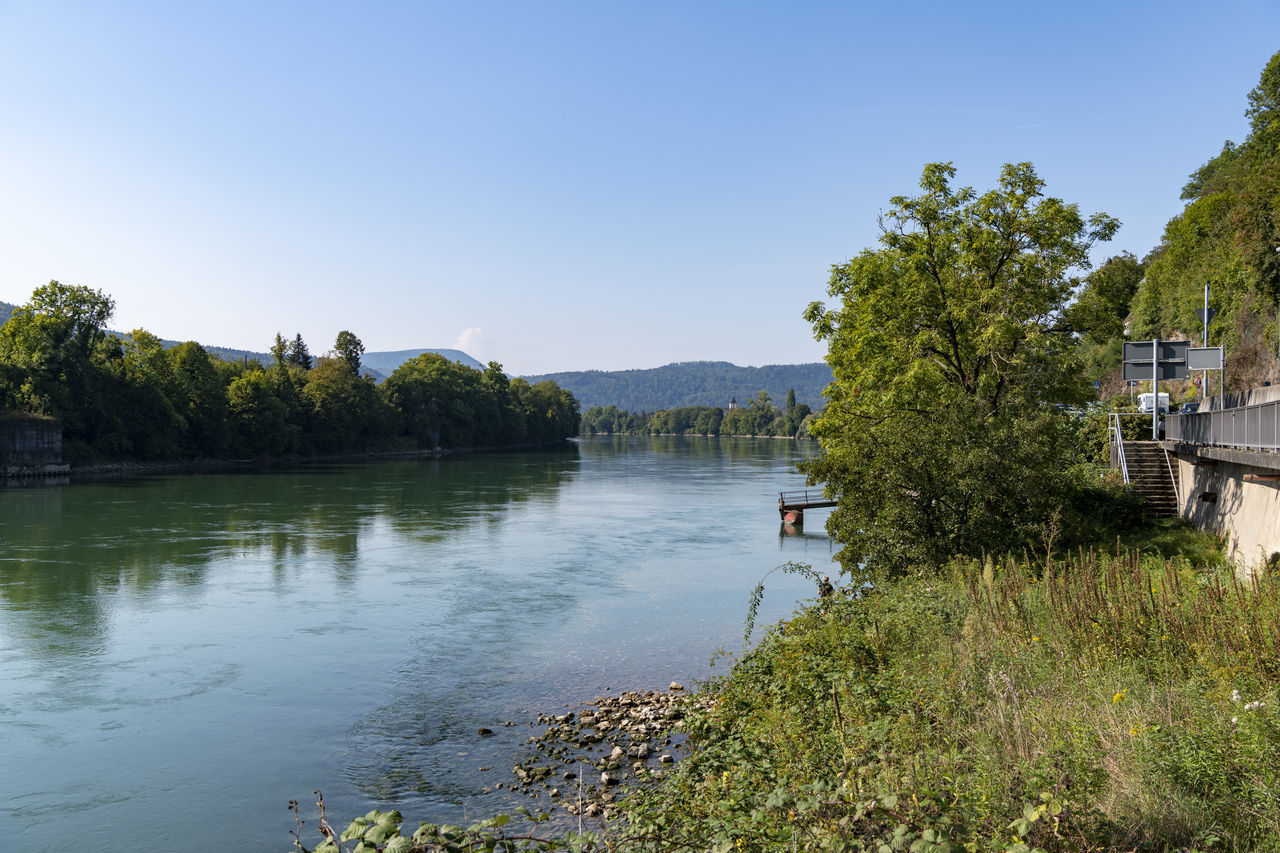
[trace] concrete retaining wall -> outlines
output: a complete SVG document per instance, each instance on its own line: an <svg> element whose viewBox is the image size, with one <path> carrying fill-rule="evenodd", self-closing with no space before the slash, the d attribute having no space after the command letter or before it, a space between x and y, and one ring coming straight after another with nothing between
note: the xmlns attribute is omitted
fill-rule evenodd
<svg viewBox="0 0 1280 853"><path fill-rule="evenodd" d="M1211 460L1181 452L1178 459L1180 486L1180 514L1201 530L1226 534L1228 556L1242 567L1251 568L1265 561L1271 554L1280 550L1280 481L1244 481L1245 474L1278 474L1275 468L1220 459ZM1214 464L1193 464L1197 461Z"/></svg>
<svg viewBox="0 0 1280 853"><path fill-rule="evenodd" d="M31 420L0 422L0 466L42 466L62 463L62 433L60 421L52 420Z"/></svg>

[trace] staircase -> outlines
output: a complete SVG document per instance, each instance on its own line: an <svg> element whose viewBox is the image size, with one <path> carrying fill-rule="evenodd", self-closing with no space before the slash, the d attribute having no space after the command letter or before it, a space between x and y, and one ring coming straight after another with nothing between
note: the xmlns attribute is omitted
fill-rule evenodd
<svg viewBox="0 0 1280 853"><path fill-rule="evenodd" d="M1147 514L1156 517L1176 517L1178 513L1177 486L1177 467L1161 448L1159 443L1154 441L1124 441L1124 457L1128 473L1130 492L1145 498Z"/></svg>

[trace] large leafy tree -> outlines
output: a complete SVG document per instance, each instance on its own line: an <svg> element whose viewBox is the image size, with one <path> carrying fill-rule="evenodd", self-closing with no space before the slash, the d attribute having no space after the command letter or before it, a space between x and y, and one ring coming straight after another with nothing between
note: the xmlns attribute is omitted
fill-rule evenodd
<svg viewBox="0 0 1280 853"><path fill-rule="evenodd" d="M231 423L237 431L237 452L259 455L277 455L286 451L288 438L287 423L288 410L277 393L278 384L271 374L264 370L259 369L246 372L231 382L227 389L228 409Z"/></svg>
<svg viewBox="0 0 1280 853"><path fill-rule="evenodd" d="M7 389L10 405L65 418L84 402L90 381L90 362L95 350L106 338L106 324L114 310L114 302L101 291L52 281L34 291L29 302L18 308L0 330L0 359L14 368L14 376L21 379L15 387Z"/></svg>
<svg viewBox="0 0 1280 853"><path fill-rule="evenodd" d="M460 446L473 443L475 427L471 388L479 385L479 372L434 353L424 353L399 365L383 385L383 392L391 404L400 414L403 431L425 446Z"/></svg>
<svg viewBox="0 0 1280 853"><path fill-rule="evenodd" d="M336 338L333 358L323 358L308 374L301 394L310 403L314 442L317 447L328 450L355 447L378 437L387 419L372 378L360 377L360 362L365 348L359 338L345 329Z"/></svg>
<svg viewBox="0 0 1280 853"><path fill-rule="evenodd" d="M225 381L215 361L201 345L189 340L166 351L172 377L170 401L184 423L183 454L190 456L215 455L223 451L228 439L227 429L228 413Z"/></svg>
<svg viewBox="0 0 1280 853"><path fill-rule="evenodd" d="M352 375L359 377L362 357L366 349L361 340L352 332L343 329L337 336L334 349L334 356L346 364Z"/></svg>
<svg viewBox="0 0 1280 853"><path fill-rule="evenodd" d="M1074 330L1064 315L1096 242L1110 239L1120 223L1103 213L1084 218L1076 205L1044 195L1044 184L1029 163L1005 165L995 188L984 193L952 186L952 164L926 165L917 195L895 197L881 221L880 246L832 268L829 290L837 305L811 304L804 315L830 347L827 360L834 372L826 409L811 427L824 452L804 468L811 482L824 483L840 502L829 521L847 570L900 572L918 564L936 564L952 555L1003 551L1028 542L1057 508L1070 505L1063 415L1050 404L1080 401L1087 393L1071 347Z"/></svg>

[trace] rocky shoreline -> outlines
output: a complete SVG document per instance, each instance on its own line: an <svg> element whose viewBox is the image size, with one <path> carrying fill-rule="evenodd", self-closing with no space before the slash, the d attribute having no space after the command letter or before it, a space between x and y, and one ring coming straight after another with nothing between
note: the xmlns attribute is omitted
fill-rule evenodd
<svg viewBox="0 0 1280 853"><path fill-rule="evenodd" d="M513 767L514 782L509 786L501 783L485 791L507 788L551 801L548 811L607 821L617 815L616 805L628 788L660 778L664 769L674 765L682 740L678 723L700 702L699 697L685 693L684 686L673 681L667 691L627 691L615 696L599 696L562 715L539 714L535 725L548 727L540 734L527 738L534 752ZM480 735L493 734L489 729L480 729Z"/></svg>

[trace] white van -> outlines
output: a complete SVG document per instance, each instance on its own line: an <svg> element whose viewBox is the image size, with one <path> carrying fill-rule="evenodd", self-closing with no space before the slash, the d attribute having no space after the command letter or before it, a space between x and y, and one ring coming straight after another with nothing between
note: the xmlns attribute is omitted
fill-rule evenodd
<svg viewBox="0 0 1280 853"><path fill-rule="evenodd" d="M1151 413L1153 409L1153 404L1155 400L1155 395L1151 393L1138 394L1138 411L1142 413ZM1170 399L1168 393L1160 392L1158 404L1160 412L1167 413L1170 408Z"/></svg>

